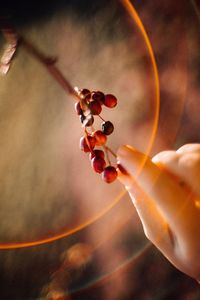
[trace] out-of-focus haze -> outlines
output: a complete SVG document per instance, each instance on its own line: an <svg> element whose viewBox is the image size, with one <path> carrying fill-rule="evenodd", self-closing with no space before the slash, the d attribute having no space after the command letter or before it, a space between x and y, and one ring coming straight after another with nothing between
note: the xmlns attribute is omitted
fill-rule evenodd
<svg viewBox="0 0 200 300"><path fill-rule="evenodd" d="M0 78L0 243L12 243L39 240L72 230L83 224L91 223L75 233L51 243L24 249L0 250L0 299L9 300L64 300L81 299L126 300L130 299L143 300L185 299L196 300L200 297L198 285L194 281L173 268L157 250L152 248L141 260L137 260L137 256L148 242L144 236L141 224L131 202L126 194L122 196L123 188L119 182L108 185L101 180L101 176L93 172L87 155L79 150L79 139L84 133L74 109L75 99L64 92L43 66L20 47L7 75ZM154 120L155 104L154 77L148 51L140 31L123 7L120 1L62 1L45 1L40 5L33 1L9 1L2 9L4 14L12 14L14 23L18 31L46 55L58 57L57 65L72 85L113 94L119 99L117 107L113 109L103 108L102 117L115 123L115 131L108 139L108 145L116 152L120 144L130 144L145 152L149 144ZM200 97L200 45L200 22L197 13L198 8L194 1L151 0L131 1L141 17L152 44L158 66L160 85L160 115L158 131L151 151L152 155L164 149L173 149L187 142L200 142L200 107L198 102ZM5 42L1 36L0 43L0 54L3 53ZM101 121L95 117L95 127L99 128Z"/></svg>

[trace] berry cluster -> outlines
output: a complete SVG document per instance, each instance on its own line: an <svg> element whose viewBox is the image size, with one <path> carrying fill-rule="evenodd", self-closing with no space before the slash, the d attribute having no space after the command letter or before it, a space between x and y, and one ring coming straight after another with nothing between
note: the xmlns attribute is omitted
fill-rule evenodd
<svg viewBox="0 0 200 300"><path fill-rule="evenodd" d="M80 140L80 149L85 152L90 154L91 165L95 172L102 173L102 177L105 182L110 183L114 181L117 177L117 171L115 167L111 165L109 157L109 152L114 155L114 154L106 145L107 140L107 136L113 132L114 128L113 124L109 121L105 121L100 115L103 105L109 108L114 108L117 104L117 99L114 95L110 94L105 95L105 94L99 91L92 92L87 89L80 90L76 89L80 100L75 104L75 109L80 118L81 123L85 130L85 134ZM94 130L93 126L94 120L94 116L99 116L103 122L101 125L101 130ZM95 146L102 147L102 149L95 149ZM90 132L86 129L89 127L90 128ZM108 163L106 163L106 158Z"/></svg>

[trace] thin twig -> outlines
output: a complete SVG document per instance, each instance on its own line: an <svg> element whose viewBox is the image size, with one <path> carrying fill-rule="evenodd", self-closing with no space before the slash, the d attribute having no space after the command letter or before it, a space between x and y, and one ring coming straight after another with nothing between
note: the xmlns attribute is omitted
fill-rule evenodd
<svg viewBox="0 0 200 300"><path fill-rule="evenodd" d="M29 53L34 57L46 68L48 72L66 92L74 96L80 100L79 94L78 93L72 86L55 64L57 60L56 58L52 57L48 57L46 56L41 52L32 44L15 31L13 27L9 24L10 25L6 24L6 28L1 28L3 35L12 51L12 53L10 50L10 53L6 54L6 50L8 52L6 49L3 55L4 59L6 55L7 61L6 65L8 66L8 71L15 52L19 46L21 46Z"/></svg>
<svg viewBox="0 0 200 300"><path fill-rule="evenodd" d="M105 149L106 158L108 162L109 165L111 165L111 161L108 153L107 147L104 145L103 144L104 151Z"/></svg>
<svg viewBox="0 0 200 300"><path fill-rule="evenodd" d="M20 38L20 44L26 51L32 55L47 68L48 71L53 77L62 87L64 90L70 94L71 94L79 99L79 95L78 94L74 89L67 79L64 76L61 72L55 65L56 60L55 58L47 57L44 55L38 50L29 42L25 39L21 37Z"/></svg>
<svg viewBox="0 0 200 300"><path fill-rule="evenodd" d="M112 154L116 159L117 157L117 155L107 146L105 146L106 150Z"/></svg>
<svg viewBox="0 0 200 300"><path fill-rule="evenodd" d="M105 119L102 118L101 115L98 115L98 116L101 120L105 122Z"/></svg>

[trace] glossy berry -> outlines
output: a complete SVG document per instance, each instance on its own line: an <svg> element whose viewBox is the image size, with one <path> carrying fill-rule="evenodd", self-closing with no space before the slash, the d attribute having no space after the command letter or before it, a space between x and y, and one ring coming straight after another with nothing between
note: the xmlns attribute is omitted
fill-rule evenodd
<svg viewBox="0 0 200 300"><path fill-rule="evenodd" d="M103 145L105 144L107 140L107 136L100 130L98 130L94 132L93 135L95 137L96 141L96 145L99 146Z"/></svg>
<svg viewBox="0 0 200 300"><path fill-rule="evenodd" d="M88 127L92 125L94 122L94 117L91 115L84 116L83 114L81 115L80 116L80 120L83 125L84 126Z"/></svg>
<svg viewBox="0 0 200 300"><path fill-rule="evenodd" d="M91 114L95 115L99 115L101 113L102 109L100 102L97 100L91 100L93 101L89 102L88 107L91 112Z"/></svg>
<svg viewBox="0 0 200 300"><path fill-rule="evenodd" d="M95 92L92 93L92 98L93 100L97 100L98 101L102 104L104 103L105 97L104 93L103 93L99 91Z"/></svg>
<svg viewBox="0 0 200 300"><path fill-rule="evenodd" d="M80 96L83 100L84 99L89 100L91 98L91 94L90 90L87 89L83 89L82 91L81 89Z"/></svg>
<svg viewBox="0 0 200 300"><path fill-rule="evenodd" d="M105 94L99 91L91 91L87 89L80 90L76 90L79 96L80 101L75 104L75 108L76 112L79 116L83 127L90 127L90 133L85 129L85 136L80 139L80 149L85 152L88 152L91 162L92 167L96 173L102 173L102 177L105 182L110 183L114 181L118 177L117 169L110 165L106 167L106 161L109 162L108 149L105 145L107 141L107 136L113 132L114 128L113 124L109 121L105 121L101 118L100 114L102 110L102 104L109 108L114 108L117 104L117 99L114 95L110 94ZM94 116L97 115L104 121L101 126L101 130L94 131L92 125L94 121ZM95 149L94 150L95 146L103 146L105 152L99 149ZM106 157L104 156L106 152Z"/></svg>
<svg viewBox="0 0 200 300"><path fill-rule="evenodd" d="M85 152L90 152L94 149L96 142L95 138L91 136L86 136L88 137L81 137L80 140L80 149Z"/></svg>
<svg viewBox="0 0 200 300"><path fill-rule="evenodd" d="M114 95L110 94L107 94L106 96L105 94L104 105L110 108L112 108L116 106L117 104L117 99Z"/></svg>
<svg viewBox="0 0 200 300"><path fill-rule="evenodd" d="M106 166L106 163L104 159L100 157L96 156L94 157L93 157L91 162L92 164L92 166L95 172L100 173L102 173L104 170Z"/></svg>
<svg viewBox="0 0 200 300"><path fill-rule="evenodd" d="M111 166L107 166L104 170L102 174L102 178L105 182L110 183L111 183L116 180L118 173L117 175L117 171L115 167Z"/></svg>
<svg viewBox="0 0 200 300"><path fill-rule="evenodd" d="M93 150L90 154L90 159L93 160L91 159L95 157L99 157L103 159L104 159L105 155L103 151L98 149Z"/></svg>
<svg viewBox="0 0 200 300"><path fill-rule="evenodd" d="M83 111L81 107L80 102L76 102L75 105L75 110L78 115L82 115L83 113Z"/></svg>
<svg viewBox="0 0 200 300"><path fill-rule="evenodd" d="M103 122L102 125L102 131L105 135L109 135L113 132L114 128L113 124L109 121L105 121L107 122Z"/></svg>

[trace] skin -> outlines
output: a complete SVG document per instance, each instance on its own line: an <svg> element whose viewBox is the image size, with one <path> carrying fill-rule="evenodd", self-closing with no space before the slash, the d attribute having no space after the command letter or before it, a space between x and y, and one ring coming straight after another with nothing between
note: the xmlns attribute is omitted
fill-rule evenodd
<svg viewBox="0 0 200 300"><path fill-rule="evenodd" d="M143 226L145 234L150 241L156 246L173 265L181 271L194 278L199 282L200 278L200 241L199 237L200 217L200 144L187 144L174 151L164 151L157 154L151 159L135 149L129 146L122 146L117 152L118 162L122 167L119 173L119 179L126 187L134 204ZM144 161L146 159L142 169L141 165Z"/></svg>

